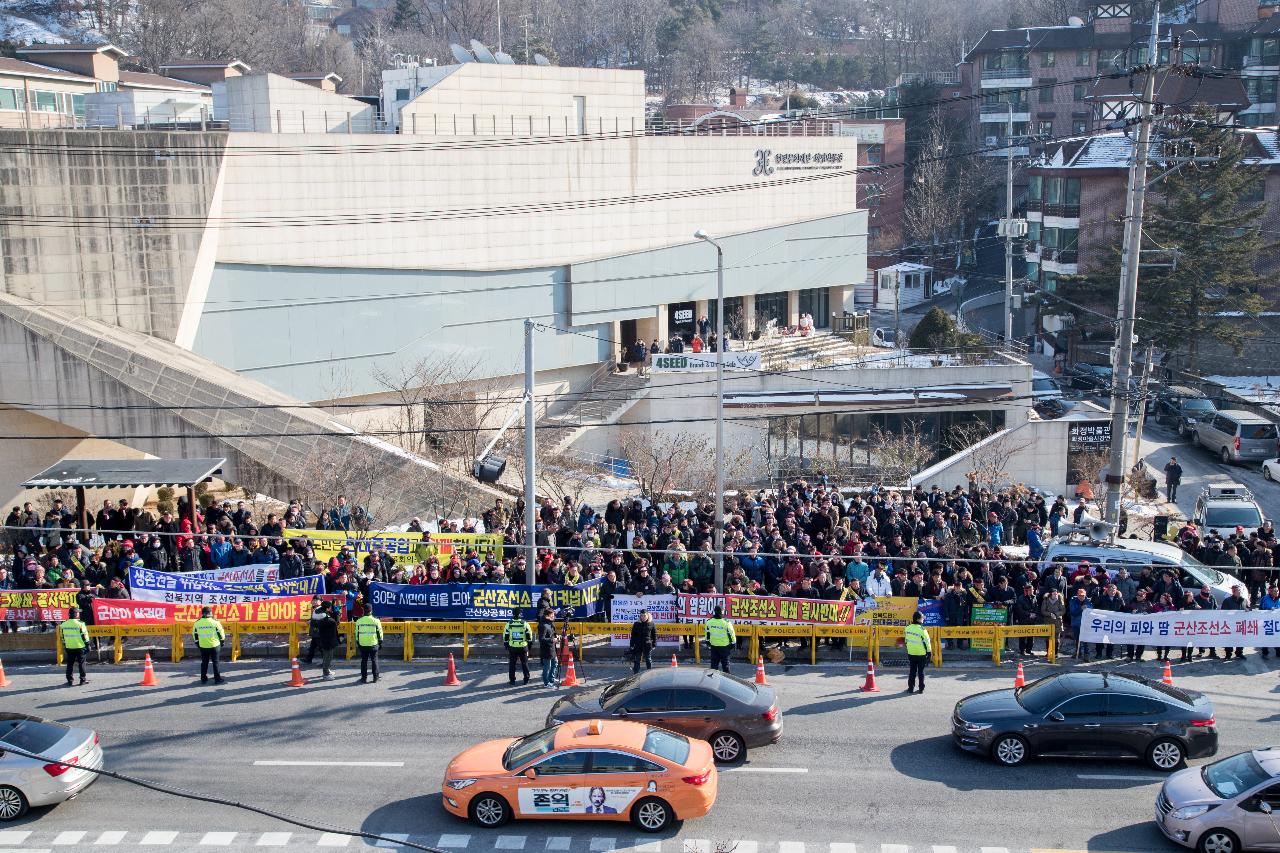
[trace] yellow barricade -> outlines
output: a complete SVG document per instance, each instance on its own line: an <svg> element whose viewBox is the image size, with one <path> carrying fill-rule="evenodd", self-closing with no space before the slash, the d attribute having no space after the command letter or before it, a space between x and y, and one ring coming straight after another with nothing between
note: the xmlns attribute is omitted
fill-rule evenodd
<svg viewBox="0 0 1280 853"><path fill-rule="evenodd" d="M419 635L436 635L455 634L464 636L464 660L465 658L465 636L467 623L462 621L436 622L413 621L402 623L383 623L384 634L393 632L387 630L392 627L403 626L403 636L404 648L402 657L403 661L412 661L414 653L414 636Z"/></svg>

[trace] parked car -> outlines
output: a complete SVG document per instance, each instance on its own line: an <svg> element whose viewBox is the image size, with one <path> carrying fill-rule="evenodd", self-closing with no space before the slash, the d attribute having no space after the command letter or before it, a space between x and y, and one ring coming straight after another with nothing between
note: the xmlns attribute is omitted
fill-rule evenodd
<svg viewBox="0 0 1280 853"><path fill-rule="evenodd" d="M1203 447L1217 455L1224 465L1249 460L1261 460L1276 454L1280 437L1276 424L1258 415L1243 410L1221 410L1211 417L1198 421L1193 439Z"/></svg>
<svg viewBox="0 0 1280 853"><path fill-rule="evenodd" d="M1176 385L1166 387L1160 390L1154 401L1153 417L1156 422L1176 429L1180 437L1187 438L1195 433L1198 422L1213 416L1218 411L1213 403L1201 393L1189 387Z"/></svg>
<svg viewBox="0 0 1280 853"><path fill-rule="evenodd" d="M53 805L71 799L95 781L97 774L91 771L103 766L103 756L97 733L90 729L67 726L51 720L19 713L0 713L0 821L13 821L23 816L31 806ZM33 758L18 754L14 749L40 757Z"/></svg>
<svg viewBox="0 0 1280 853"><path fill-rule="evenodd" d="M774 689L767 685L759 685L713 670L698 668L659 668L628 677L603 687L574 691L557 701L547 716L547 726L571 720L611 717L648 723L710 742L717 763L731 764L745 760L748 749L776 743L781 737L783 724Z"/></svg>
<svg viewBox="0 0 1280 853"><path fill-rule="evenodd" d="M1071 535L1054 538L1047 545L1041 560L1041 567L1047 567L1056 559L1060 558L1073 567L1083 560L1094 566L1103 566L1113 575L1121 566L1136 575L1143 566L1152 565L1157 574L1165 568L1173 569L1183 588L1196 589L1208 585L1214 598L1220 603L1232 594L1231 587L1238 584L1243 590L1248 588L1239 579L1216 568L1204 564L1183 550L1170 544L1136 539L1096 540Z"/></svg>
<svg viewBox="0 0 1280 853"><path fill-rule="evenodd" d="M1187 758L1211 757L1217 751L1218 736L1212 704L1204 694L1167 685L1141 676L1106 671L1053 674L1020 688L987 691L963 699L955 705L952 718L953 741L962 749L987 755L1003 766L1017 766L1033 756L1116 758L1141 758L1157 770L1171 771L1181 766Z"/></svg>
<svg viewBox="0 0 1280 853"><path fill-rule="evenodd" d="M1280 458L1265 460L1262 464L1262 474L1265 479L1272 482L1280 481Z"/></svg>
<svg viewBox="0 0 1280 853"><path fill-rule="evenodd" d="M1064 376L1071 387L1088 392L1110 389L1113 381L1110 367L1079 362L1068 366L1064 371Z"/></svg>
<svg viewBox="0 0 1280 853"><path fill-rule="evenodd" d="M1262 508L1248 489L1239 483L1207 484L1197 498L1192 520L1203 533L1210 532L1225 538L1235 533L1237 527L1242 527L1247 531L1254 530L1260 527L1264 519Z"/></svg>
<svg viewBox="0 0 1280 853"><path fill-rule="evenodd" d="M1061 385L1055 378L1038 371L1034 371L1032 382L1032 395L1035 403L1054 399L1061 400L1063 396Z"/></svg>
<svg viewBox="0 0 1280 853"><path fill-rule="evenodd" d="M1280 850L1280 755L1280 748L1270 747L1237 754L1198 768L1189 768L1172 774L1164 782L1156 799L1155 818L1158 827L1167 838L1185 847L1194 848L1202 853L1238 853L1245 850Z"/></svg>
<svg viewBox="0 0 1280 853"><path fill-rule="evenodd" d="M871 341L874 346L885 348L895 348L897 345L896 333L894 329L882 328L878 328L873 329Z"/></svg>

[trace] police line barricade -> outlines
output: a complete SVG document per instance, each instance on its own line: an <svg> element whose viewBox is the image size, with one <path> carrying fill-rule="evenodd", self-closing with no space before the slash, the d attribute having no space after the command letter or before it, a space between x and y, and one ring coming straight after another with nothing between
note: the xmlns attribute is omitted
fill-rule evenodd
<svg viewBox="0 0 1280 853"><path fill-rule="evenodd" d="M244 635L283 635L288 637L288 652L287 657L291 660L299 656L300 639L299 635L304 623L294 622L262 622L244 623L234 622L225 627L231 641L230 662L238 662L242 654L242 640Z"/></svg>
<svg viewBox="0 0 1280 853"><path fill-rule="evenodd" d="M179 650L181 643L181 635L177 630L180 626L172 625L100 626L89 625L88 628L91 639L97 639L100 645L105 641L112 645L112 662L117 665L123 661L124 653L124 640L131 637L167 637L169 641L171 661L176 663L182 659ZM64 648L61 638L61 632L55 632L55 657L57 665L63 665L65 661Z"/></svg>
<svg viewBox="0 0 1280 853"><path fill-rule="evenodd" d="M1047 662L1056 663L1057 643L1057 636L1056 626L1049 624L1041 625L1021 625L997 626L997 641L992 643L993 651L993 661L997 664L1001 663L1000 652L1004 644L1003 640L1028 637L1045 637L1047 645Z"/></svg>

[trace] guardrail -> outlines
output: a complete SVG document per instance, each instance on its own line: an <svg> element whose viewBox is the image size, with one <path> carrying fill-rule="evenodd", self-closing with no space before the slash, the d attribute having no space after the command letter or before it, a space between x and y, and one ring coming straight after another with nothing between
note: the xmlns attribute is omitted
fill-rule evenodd
<svg viewBox="0 0 1280 853"><path fill-rule="evenodd" d="M756 660L764 642L786 639L808 640L811 665L817 663L818 639L845 639L851 648L865 648L867 659L879 664L883 648L901 645L905 627L885 625L734 625L739 638L750 640L746 659ZM991 662L1000 666L1002 649L1007 640L1025 637L1045 637L1049 663L1056 662L1057 638L1052 625L994 626L928 627L931 638L933 664L942 665L945 640L960 639L991 645ZM383 622L384 637L402 637L402 661L414 660L417 637L454 636L461 638L463 660L469 659L472 638L480 636L500 637L506 623L493 621ZM182 662L191 636L191 624L122 626L89 626L91 638L112 643L112 662L119 665L124 659L124 640L134 637L164 637L169 639L171 663ZM306 623L297 622L268 622L260 623L227 623L231 662L240 661L245 636L282 636L288 639L288 658L298 658ZM702 623L662 623L654 625L659 636L678 636L692 641L695 661L701 664ZM570 622L570 633L580 637L630 635L631 623ZM356 654L354 622L340 623L339 634L346 638L345 657L352 660ZM48 635L55 643L57 665L64 664L64 649L57 631ZM599 651L579 643L580 659L585 660L589 652Z"/></svg>

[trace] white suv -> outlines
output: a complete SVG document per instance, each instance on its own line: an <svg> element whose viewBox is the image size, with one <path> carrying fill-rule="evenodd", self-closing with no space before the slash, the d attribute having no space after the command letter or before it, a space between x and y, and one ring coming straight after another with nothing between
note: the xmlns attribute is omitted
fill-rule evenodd
<svg viewBox="0 0 1280 853"><path fill-rule="evenodd" d="M1059 537L1049 543L1041 560L1041 567L1048 567L1058 558L1064 559L1070 570L1083 560L1094 566L1104 566L1112 576L1123 566L1135 577L1143 566L1151 565L1157 577L1164 567L1176 570L1178 580L1184 589L1198 590L1202 585L1208 585L1214 598L1220 603L1231 594L1232 585L1237 585L1243 590L1248 588L1240 580L1214 567L1208 566L1175 546L1164 543L1133 539L1118 539L1113 543L1103 540L1084 540L1068 537Z"/></svg>
<svg viewBox="0 0 1280 853"><path fill-rule="evenodd" d="M1237 483L1207 485L1197 498L1193 520L1201 534L1214 533L1225 538L1235 533L1237 527L1242 527L1246 534L1262 525L1264 516L1260 506L1246 487Z"/></svg>

